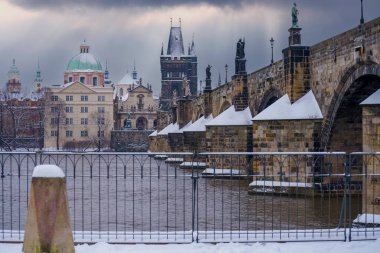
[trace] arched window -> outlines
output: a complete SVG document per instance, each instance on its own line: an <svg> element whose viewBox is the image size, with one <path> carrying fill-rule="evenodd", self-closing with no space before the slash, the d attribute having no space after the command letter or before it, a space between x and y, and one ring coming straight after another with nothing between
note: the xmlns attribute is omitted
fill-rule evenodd
<svg viewBox="0 0 380 253"><path fill-rule="evenodd" d="M124 96L123 92L123 88L120 88L120 97Z"/></svg>
<svg viewBox="0 0 380 253"><path fill-rule="evenodd" d="M93 77L93 86L97 86L98 80L98 78L97 77Z"/></svg>
<svg viewBox="0 0 380 253"><path fill-rule="evenodd" d="M143 94L139 94L137 95L138 99L138 110L143 110L144 106L144 96Z"/></svg>
<svg viewBox="0 0 380 253"><path fill-rule="evenodd" d="M140 130L143 130L147 129L148 126L148 122L146 118L144 117L139 117L136 122L136 128Z"/></svg>

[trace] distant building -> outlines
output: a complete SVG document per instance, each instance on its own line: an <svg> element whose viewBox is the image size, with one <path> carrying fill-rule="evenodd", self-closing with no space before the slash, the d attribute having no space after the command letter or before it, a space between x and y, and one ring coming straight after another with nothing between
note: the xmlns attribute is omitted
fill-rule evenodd
<svg viewBox="0 0 380 253"><path fill-rule="evenodd" d="M151 85L147 84L145 87L142 83L142 78L138 79L135 67L132 73L127 73L115 86L114 94L116 110L115 121L115 129L140 129L138 130L154 129L156 125L156 121L158 106L158 97L154 96Z"/></svg>
<svg viewBox="0 0 380 253"><path fill-rule="evenodd" d="M17 67L15 63L15 59L13 59L13 63L8 72L8 80L6 84L6 93L7 99L13 99L13 98L17 99L21 99L22 97L21 91L20 72Z"/></svg>
<svg viewBox="0 0 380 253"><path fill-rule="evenodd" d="M198 81L197 72L197 58L195 50L194 39L189 47L186 53L185 53L181 27L182 26L176 27L171 26L166 54L164 53L164 49L162 45L160 58L161 72L161 86L160 109L168 111L170 108L170 102L173 96L173 92L176 91L177 96L181 97L185 95L184 93L183 80L185 77L189 82L190 92L192 96L197 96L197 85Z"/></svg>
<svg viewBox="0 0 380 253"><path fill-rule="evenodd" d="M13 63L8 72L8 80L6 86L6 90L3 92L0 91L0 149L11 150L18 148L22 148L26 149L37 148L42 149L44 140L43 141L44 135L44 93L42 87L42 82L41 73L38 66L36 82L38 81L38 90L33 91L31 95L25 96L21 93L22 86L20 80L20 73L13 59Z"/></svg>
<svg viewBox="0 0 380 253"><path fill-rule="evenodd" d="M104 72L100 61L93 55L89 52L90 46L84 41L80 46L80 53L71 58L64 74L64 85L51 87L46 90L46 97L45 142L44 148L78 150L85 150L89 148L101 149L108 148L111 133L114 123L113 117L114 113L113 96L113 88L105 84L105 76L108 85L112 83L108 77L109 73L107 68Z"/></svg>
<svg viewBox="0 0 380 253"><path fill-rule="evenodd" d="M110 136L113 125L113 91L112 87L90 87L80 82L76 81L57 87L51 87L46 93L46 98L45 139L45 148L79 150L85 150L89 148L103 149L109 147Z"/></svg>
<svg viewBox="0 0 380 253"><path fill-rule="evenodd" d="M102 66L100 62L94 55L90 53L90 46L84 41L80 46L80 53L71 58L67 66L66 70L64 74L64 84L77 81L82 83L88 86L96 87L97 86L104 86L105 82L105 74L103 70L102 71ZM107 78L109 73L107 68Z"/></svg>

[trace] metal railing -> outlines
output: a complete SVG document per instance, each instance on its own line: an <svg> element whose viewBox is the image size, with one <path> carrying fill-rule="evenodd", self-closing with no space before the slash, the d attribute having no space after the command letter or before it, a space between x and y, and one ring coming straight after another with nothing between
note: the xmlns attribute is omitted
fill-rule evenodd
<svg viewBox="0 0 380 253"><path fill-rule="evenodd" d="M299 153L203 153L194 155L189 153L99 153L37 152L0 152L0 241L22 241L27 209L31 176L34 166L41 164L54 164L62 168L66 176L71 221L75 242L143 243L236 242L277 241L345 240L373 239L380 235L378 218L380 213L379 206L379 170L377 166L380 153L356 153L348 154L341 152Z"/></svg>

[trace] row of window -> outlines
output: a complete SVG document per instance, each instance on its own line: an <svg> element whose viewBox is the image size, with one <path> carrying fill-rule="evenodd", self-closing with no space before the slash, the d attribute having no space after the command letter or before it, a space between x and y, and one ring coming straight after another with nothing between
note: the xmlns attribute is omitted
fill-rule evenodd
<svg viewBox="0 0 380 253"><path fill-rule="evenodd" d="M93 86L97 86L98 84L98 79L97 77L93 77L92 80L92 84ZM84 84L86 84L86 77L84 76L80 76L79 81ZM73 82L73 77L71 76L68 77L68 82Z"/></svg>
<svg viewBox="0 0 380 253"><path fill-rule="evenodd" d="M98 117L96 121L98 125L104 125L105 123L105 118L101 117ZM66 118L65 120L65 124L68 125L73 125L74 123L74 119L72 118ZM88 125L88 118L81 118L80 120L80 124L83 125ZM56 118L51 118L51 125L58 125L58 118L54 117Z"/></svg>
<svg viewBox="0 0 380 253"><path fill-rule="evenodd" d="M81 130L80 133L80 137L88 137L88 131L86 130ZM65 134L67 138L68 137L73 137L74 135L73 131L71 130L67 130ZM51 132L51 136L53 137L57 137L58 135L58 131L56 130L52 130ZM104 131L100 130L102 131L98 131L97 134L98 137L104 137Z"/></svg>
<svg viewBox="0 0 380 253"><path fill-rule="evenodd" d="M72 95L67 95L65 98L66 101L74 101L74 96ZM81 95L80 97L80 101L88 101L88 95ZM58 101L59 99L60 98L56 95L52 95L54 96L51 96L51 101ZM98 101L100 101L104 102L105 100L105 96L103 95L99 95L98 97Z"/></svg>
<svg viewBox="0 0 380 253"><path fill-rule="evenodd" d="M72 106L69 106L65 107L65 112L68 113L72 113L74 112L74 108ZM105 107L98 107L97 109L98 113L105 113ZM81 107L80 112L83 113L88 113L88 107ZM56 107L51 107L51 112L58 112L58 108Z"/></svg>

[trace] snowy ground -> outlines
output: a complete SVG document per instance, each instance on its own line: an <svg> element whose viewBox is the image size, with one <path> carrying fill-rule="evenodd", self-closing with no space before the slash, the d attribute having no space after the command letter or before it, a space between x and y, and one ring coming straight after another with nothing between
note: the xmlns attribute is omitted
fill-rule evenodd
<svg viewBox="0 0 380 253"><path fill-rule="evenodd" d="M344 253L372 253L379 252L380 246L380 240L374 241L339 242L310 242L276 243L259 243L249 244L229 243L212 245L214 244L187 244L149 245L112 245L105 243L98 243L94 245L79 245L75 247L75 252L78 253L159 253L176 253L180 252L193 253L274 253L292 253L296 252L319 253L323 252ZM0 244L0 253L22 253L22 244Z"/></svg>

